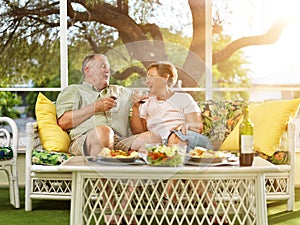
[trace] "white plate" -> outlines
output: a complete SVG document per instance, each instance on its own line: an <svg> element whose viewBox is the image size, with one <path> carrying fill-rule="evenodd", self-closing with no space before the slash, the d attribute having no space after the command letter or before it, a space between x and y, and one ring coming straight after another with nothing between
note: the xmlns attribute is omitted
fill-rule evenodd
<svg viewBox="0 0 300 225"><path fill-rule="evenodd" d="M204 158L194 157L190 157L189 161L190 161L198 163L220 163L226 159L227 158L219 158L221 157L213 158Z"/></svg>
<svg viewBox="0 0 300 225"><path fill-rule="evenodd" d="M98 160L107 162L120 163L131 163L136 162L134 161L138 158L136 157L128 157L124 158L112 157L102 157L102 156L98 158Z"/></svg>

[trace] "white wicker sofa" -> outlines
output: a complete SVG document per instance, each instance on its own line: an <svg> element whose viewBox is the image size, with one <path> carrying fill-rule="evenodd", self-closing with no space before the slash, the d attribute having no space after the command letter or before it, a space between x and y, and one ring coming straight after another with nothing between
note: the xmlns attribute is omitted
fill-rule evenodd
<svg viewBox="0 0 300 225"><path fill-rule="evenodd" d="M26 124L26 154L25 161L26 159L25 178L25 211L32 211L32 200L36 199L53 200L71 200L71 195L72 177L71 173L49 173L37 172L40 168L49 165L33 165L32 160L32 151L38 149L42 149L42 147L38 133L37 122L31 122Z"/></svg>
<svg viewBox="0 0 300 225"><path fill-rule="evenodd" d="M25 198L25 210L28 211L32 210L32 200L37 199L62 200L67 200L71 199L71 189L72 177L71 173L48 173L38 172L43 165L32 165L32 154L33 150L42 148L38 133L38 125L36 121L32 123L28 123L26 127L27 140L26 147L26 175ZM267 195L267 200L284 200L287 204L287 210L290 211L294 210L294 181L295 159L295 153L296 139L298 135L295 123L292 121L288 121L285 139L285 150L288 151L289 159L287 164L278 166L281 168L280 172L266 174L265 182Z"/></svg>

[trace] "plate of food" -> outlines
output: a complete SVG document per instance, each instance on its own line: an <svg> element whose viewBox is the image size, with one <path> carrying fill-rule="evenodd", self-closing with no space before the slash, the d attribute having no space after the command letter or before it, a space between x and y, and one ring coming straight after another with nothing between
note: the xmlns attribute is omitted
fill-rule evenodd
<svg viewBox="0 0 300 225"><path fill-rule="evenodd" d="M135 162L136 158L137 160L139 156L137 152L135 151L131 151L115 150L111 150L108 148L104 148L100 153L98 159L101 161L109 162L114 163L131 163Z"/></svg>
<svg viewBox="0 0 300 225"><path fill-rule="evenodd" d="M188 156L188 160L192 162L199 163L208 164L212 164L221 163L229 157L227 152L218 151L208 150L204 148L200 147L196 147L191 151L189 152Z"/></svg>

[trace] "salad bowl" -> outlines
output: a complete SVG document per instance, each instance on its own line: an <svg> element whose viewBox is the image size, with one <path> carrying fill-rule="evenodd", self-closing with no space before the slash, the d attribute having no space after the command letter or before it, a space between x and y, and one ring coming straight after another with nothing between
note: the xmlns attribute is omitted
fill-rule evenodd
<svg viewBox="0 0 300 225"><path fill-rule="evenodd" d="M147 161L150 166L174 167L182 166L184 165L187 146L183 145L173 145L153 144L146 144L147 152Z"/></svg>

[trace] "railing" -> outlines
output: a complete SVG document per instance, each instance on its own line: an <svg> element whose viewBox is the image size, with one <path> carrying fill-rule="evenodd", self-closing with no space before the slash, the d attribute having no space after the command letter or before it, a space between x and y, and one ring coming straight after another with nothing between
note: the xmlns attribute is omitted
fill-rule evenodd
<svg viewBox="0 0 300 225"><path fill-rule="evenodd" d="M292 99L295 97L294 92L300 92L300 87L294 86L273 86L261 85L254 87L238 87L232 88L226 87L216 87L211 90L207 90L206 88L202 87L185 87L181 88L175 87L174 90L180 92L203 92L205 95L207 100L212 99L213 93L222 95L222 92L250 92L250 101L260 101L272 99ZM30 87L26 88L22 87L15 87L13 88L0 88L0 91L21 92L37 92L48 91L59 92L65 88L62 87L51 87L47 88L43 87ZM137 90L148 90L148 87L129 87L130 89ZM272 92L272 94L269 93Z"/></svg>

